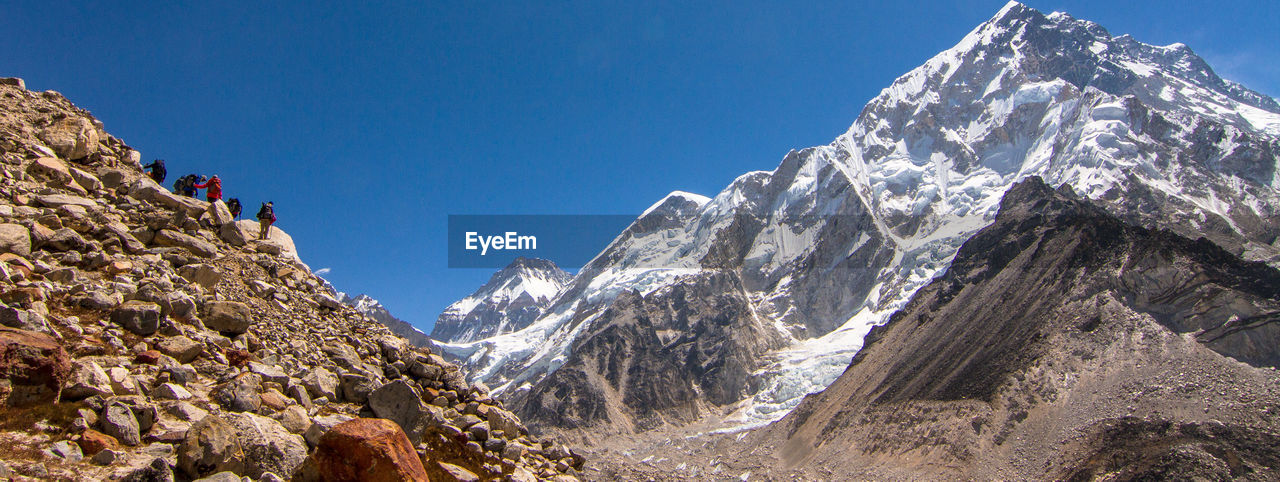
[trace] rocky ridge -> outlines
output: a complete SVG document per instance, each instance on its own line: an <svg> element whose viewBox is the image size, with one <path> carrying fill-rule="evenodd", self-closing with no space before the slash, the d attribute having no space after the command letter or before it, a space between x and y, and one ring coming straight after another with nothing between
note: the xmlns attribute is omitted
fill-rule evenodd
<svg viewBox="0 0 1280 482"><path fill-rule="evenodd" d="M351 468L410 480L547 479L567 476L582 467L583 459L552 440L536 438L482 386L467 383L457 366L390 333L387 328L335 299L324 282L300 262L286 233L274 227L272 240L257 241L255 222L235 222L222 204L175 196L142 175L139 152L104 131L101 123L56 92L29 92L18 78L0 82L0 312L0 444L6 447L0 477L64 480L241 480L316 480L339 477Z"/></svg>
<svg viewBox="0 0 1280 482"><path fill-rule="evenodd" d="M429 347L431 340L427 335L416 328L411 324L392 315L388 309L375 299L365 294L359 294L353 297L339 292L335 296L344 304L350 306L359 312L386 326L392 333L405 339L414 345L420 347Z"/></svg>
<svg viewBox="0 0 1280 482"><path fill-rule="evenodd" d="M544 310L573 277L548 260L533 258L518 257L507 266L493 275L491 279L469 296L450 305L438 317L431 334L432 339L445 343L465 343L523 329L543 314Z"/></svg>

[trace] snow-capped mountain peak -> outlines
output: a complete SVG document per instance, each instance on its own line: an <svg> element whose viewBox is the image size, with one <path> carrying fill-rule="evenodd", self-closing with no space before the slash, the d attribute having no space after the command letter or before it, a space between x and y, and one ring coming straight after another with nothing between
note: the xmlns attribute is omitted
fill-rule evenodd
<svg viewBox="0 0 1280 482"><path fill-rule="evenodd" d="M446 342L467 342L524 328L541 313L543 308L560 293L572 277L549 260L519 257L506 267L492 276L488 282L471 295L452 304L439 316L431 335L434 339Z"/></svg>

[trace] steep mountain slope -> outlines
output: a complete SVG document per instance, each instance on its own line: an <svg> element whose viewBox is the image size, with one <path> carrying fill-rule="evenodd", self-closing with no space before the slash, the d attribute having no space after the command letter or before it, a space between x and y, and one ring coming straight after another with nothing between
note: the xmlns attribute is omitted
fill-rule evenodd
<svg viewBox="0 0 1280 482"><path fill-rule="evenodd" d="M463 343L519 330L527 326L543 313L543 309L560 293L572 277L549 260L519 257L509 265L492 276L488 282L471 295L450 305L439 316L431 334L433 339L449 343Z"/></svg>
<svg viewBox="0 0 1280 482"><path fill-rule="evenodd" d="M396 480L551 478L582 466L583 459L550 440L530 438L526 428L483 389L467 383L458 368L427 349L413 347L378 323L335 300L325 282L300 261L278 225L269 240L255 240L256 223L236 223L224 204L173 195L141 172L139 152L104 131L100 122L55 91L28 92L20 79L1 78L0 89L0 326L0 478L21 480L192 480L206 477L263 480L352 480L350 473L376 466Z"/></svg>
<svg viewBox="0 0 1280 482"><path fill-rule="evenodd" d="M414 345L420 347L429 347L431 342L430 338L411 324L392 315L389 310L376 300L363 293L352 297L343 293L338 293L338 299L344 304L386 326L392 333L405 339Z"/></svg>
<svg viewBox="0 0 1280 482"><path fill-rule="evenodd" d="M1254 259L1275 260L1280 196L1276 189L1276 153L1280 148L1280 108L1274 100L1221 78L1185 45L1150 46L1062 13L1046 15L1012 2L954 46L900 78L868 103L849 130L829 145L790 152L775 171L746 173L712 199L676 192L654 205L575 277L538 319L521 331L442 348L467 362L473 376L505 395L519 389L552 394L564 387L537 383L560 367L572 363L599 364L578 354L583 339L621 293L648 295L705 270L727 270L736 273L756 315L776 326L758 333L767 338L780 333L787 346L756 360L742 402L718 407L739 424L760 424L786 414L804 394L821 389L835 379L862 345L862 337L948 266L961 242L992 220L1004 191L1031 174L1101 201L1106 210L1130 222L1206 237L1229 251Z"/></svg>
<svg viewBox="0 0 1280 482"><path fill-rule="evenodd" d="M1280 364L1280 272L1259 262L1246 262L1205 240L1192 241L1167 231L1130 226L1066 190L1055 191L1036 177L1017 184L1006 194L995 222L964 244L947 273L924 288L885 325L874 328L842 376L825 391L808 397L789 416L744 440L745 446L764 447L742 457L772 454L785 466L827 470L875 478L1084 479L1117 477L1124 480L1196 477L1274 480L1280 457L1280 377L1273 369Z"/></svg>

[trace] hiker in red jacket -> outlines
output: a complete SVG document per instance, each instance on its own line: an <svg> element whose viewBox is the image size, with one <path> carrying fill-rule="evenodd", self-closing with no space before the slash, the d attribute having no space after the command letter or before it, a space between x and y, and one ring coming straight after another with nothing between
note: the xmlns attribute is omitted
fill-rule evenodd
<svg viewBox="0 0 1280 482"><path fill-rule="evenodd" d="M222 193L221 182L219 176L215 174L208 181L203 184L194 184L193 187L198 189L203 188L207 188L206 197L208 202L213 202L222 198Z"/></svg>

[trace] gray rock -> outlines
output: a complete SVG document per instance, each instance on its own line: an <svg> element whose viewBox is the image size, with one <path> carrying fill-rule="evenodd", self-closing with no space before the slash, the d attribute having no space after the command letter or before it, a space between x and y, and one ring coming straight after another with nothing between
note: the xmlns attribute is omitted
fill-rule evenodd
<svg viewBox="0 0 1280 482"><path fill-rule="evenodd" d="M225 409L234 412L256 412L261 408L260 379L257 375L250 373L244 373L231 380L214 388L210 396Z"/></svg>
<svg viewBox="0 0 1280 482"><path fill-rule="evenodd" d="M96 202L90 199L84 197L62 194L50 194L46 195L40 195L35 198L36 203L43 207L56 208L64 206L78 206L86 208L99 206Z"/></svg>
<svg viewBox="0 0 1280 482"><path fill-rule="evenodd" d="M196 312L196 302L192 297L183 293L175 291L169 294L169 301L171 309L170 315L185 319L195 316Z"/></svg>
<svg viewBox="0 0 1280 482"><path fill-rule="evenodd" d="M72 167L69 170L75 182L81 186L86 190L90 192L95 192L101 190L104 184L96 177L91 173Z"/></svg>
<svg viewBox="0 0 1280 482"><path fill-rule="evenodd" d="M184 385L196 379L197 375L194 367L186 364L167 368L164 371L169 374L172 382Z"/></svg>
<svg viewBox="0 0 1280 482"><path fill-rule="evenodd" d="M43 245L52 248L57 251L68 251L83 252L90 244L77 232L69 228L56 229L48 239L44 241Z"/></svg>
<svg viewBox="0 0 1280 482"><path fill-rule="evenodd" d="M0 253L12 253L20 256L27 257L31 255L32 244L30 232L25 226L18 224L5 223L0 225Z"/></svg>
<svg viewBox="0 0 1280 482"><path fill-rule="evenodd" d="M489 407L486 418L490 426L494 430L499 430L513 437L519 435L520 421L513 413L497 407Z"/></svg>
<svg viewBox="0 0 1280 482"><path fill-rule="evenodd" d="M483 442L489 438L490 434L490 425L486 422L480 422L470 426L466 429L472 440Z"/></svg>
<svg viewBox="0 0 1280 482"><path fill-rule="evenodd" d="M162 229L156 233L153 239L153 243L161 246L180 247L185 248L195 255L203 257L214 257L217 253L217 248L211 243L187 234L167 229Z"/></svg>
<svg viewBox="0 0 1280 482"><path fill-rule="evenodd" d="M325 397L331 400L336 400L340 382L338 376L323 367L318 367L309 371L301 377L301 382L311 396L315 398Z"/></svg>
<svg viewBox="0 0 1280 482"><path fill-rule="evenodd" d="M260 376L265 381L277 383L283 386L289 382L289 376L283 370L276 366L258 362L249 362L248 367L249 371Z"/></svg>
<svg viewBox="0 0 1280 482"><path fill-rule="evenodd" d="M303 461L307 455L307 445L302 437L291 433L275 420L250 413L236 413L227 415L227 420L236 430L236 435L245 454L245 468L241 474L260 479L265 473L291 474Z"/></svg>
<svg viewBox="0 0 1280 482"><path fill-rule="evenodd" d="M119 402L112 402L104 408L99 421L103 433L114 437L122 443L129 446L138 445L141 441L139 423L132 410L129 406Z"/></svg>
<svg viewBox="0 0 1280 482"><path fill-rule="evenodd" d="M316 302L321 306L333 310L339 309L342 305L340 301L324 293L316 294Z"/></svg>
<svg viewBox="0 0 1280 482"><path fill-rule="evenodd" d="M155 388L152 392L152 396L157 399L166 400L188 400L193 396L190 392L180 385L173 383L163 383Z"/></svg>
<svg viewBox="0 0 1280 482"><path fill-rule="evenodd" d="M50 448L46 449L46 453L52 456L60 458L69 462L78 462L83 459L83 454L79 446L72 442L67 440L54 443Z"/></svg>
<svg viewBox="0 0 1280 482"><path fill-rule="evenodd" d="M62 399L69 401L78 400L96 395L105 397L113 395L111 381L106 372L95 362L83 359L78 359L73 364L72 374L68 379L62 392Z"/></svg>
<svg viewBox="0 0 1280 482"><path fill-rule="evenodd" d="M191 481L194 482L241 482L244 480L238 475L229 471L224 471L202 478Z"/></svg>
<svg viewBox="0 0 1280 482"><path fill-rule="evenodd" d="M368 402L370 407L379 418L387 419L399 424L410 440L415 446L422 441L422 437L430 418L430 413L422 401L419 391L402 380L397 380L380 387L368 395Z"/></svg>
<svg viewBox="0 0 1280 482"><path fill-rule="evenodd" d="M187 477L196 478L207 476L222 472L243 473L246 454L240 444L236 427L220 416L207 416L192 425L183 441L177 448L177 466Z"/></svg>
<svg viewBox="0 0 1280 482"><path fill-rule="evenodd" d="M104 166L97 169L97 176L106 188L113 189L121 185L125 182L127 174L124 170Z"/></svg>
<svg viewBox="0 0 1280 482"><path fill-rule="evenodd" d="M304 432L304 439L310 446L314 446L318 445L320 438L334 426L340 423L353 419L354 418L343 414L333 414L313 418L310 427Z"/></svg>
<svg viewBox="0 0 1280 482"><path fill-rule="evenodd" d="M235 222L226 204L221 200L217 200L210 204L206 214L214 225L220 227Z"/></svg>
<svg viewBox="0 0 1280 482"><path fill-rule="evenodd" d="M225 335L236 335L246 332L254 322L250 308L243 303L231 301L211 301L205 303L201 311L201 319L208 328L219 332Z"/></svg>
<svg viewBox="0 0 1280 482"><path fill-rule="evenodd" d="M245 235L244 231L237 226L237 223L229 223L219 227L219 237L224 241L234 246L245 246L248 242L250 238Z"/></svg>
<svg viewBox="0 0 1280 482"><path fill-rule="evenodd" d="M376 382L369 377L361 374L353 373L342 374L341 386L343 399L349 402L359 404L364 404L368 399L369 394L375 390L378 386Z"/></svg>
<svg viewBox="0 0 1280 482"><path fill-rule="evenodd" d="M81 159L97 151L99 144L99 133L92 123L83 117L75 116L68 116L53 123L39 133L39 138L55 151L58 156L64 159Z"/></svg>
<svg viewBox="0 0 1280 482"><path fill-rule="evenodd" d="M292 405L272 417L278 420L289 432L301 435L313 424L308 416L306 409L298 405Z"/></svg>
<svg viewBox="0 0 1280 482"><path fill-rule="evenodd" d="M175 480L172 468L168 463L164 457L156 457L151 463L146 466L135 470L121 479L121 482L172 482Z"/></svg>
<svg viewBox="0 0 1280 482"><path fill-rule="evenodd" d="M90 460L95 464L104 466L113 464L125 456L125 453L110 449L103 449L93 456Z"/></svg>
<svg viewBox="0 0 1280 482"><path fill-rule="evenodd" d="M111 321L140 336L149 336L158 330L161 316L161 307L154 303L143 301L133 300L124 303L114 309L111 315Z"/></svg>
<svg viewBox="0 0 1280 482"><path fill-rule="evenodd" d="M105 292L94 290L78 295L72 297L71 302L77 306L93 310L106 310L114 307L121 302L113 296Z"/></svg>
<svg viewBox="0 0 1280 482"><path fill-rule="evenodd" d="M207 289L212 289L218 282L221 278L221 272L216 266L205 264L191 264L180 267L179 272L180 276Z"/></svg>

